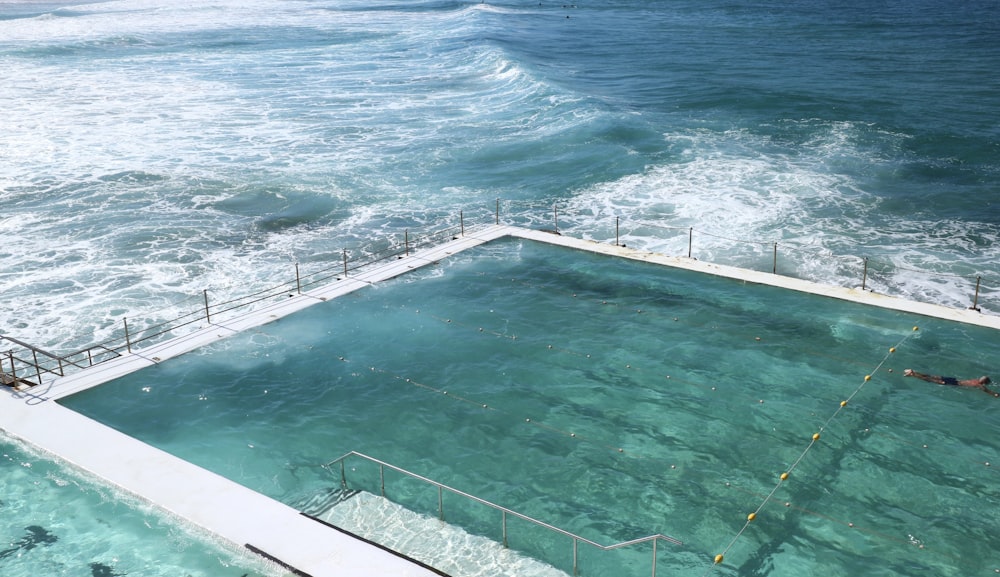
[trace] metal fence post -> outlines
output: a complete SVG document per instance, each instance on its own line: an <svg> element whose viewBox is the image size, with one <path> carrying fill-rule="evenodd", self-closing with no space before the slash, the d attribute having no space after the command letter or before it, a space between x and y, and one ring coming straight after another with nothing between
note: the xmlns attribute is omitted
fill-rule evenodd
<svg viewBox="0 0 1000 577"><path fill-rule="evenodd" d="M507 518L506 511L502 511L502 542L504 549L508 548Z"/></svg>
<svg viewBox="0 0 1000 577"><path fill-rule="evenodd" d="M297 289L297 294L301 294L301 284L299 267L299 263L295 263L295 269Z"/></svg>
<svg viewBox="0 0 1000 577"><path fill-rule="evenodd" d="M127 317L123 317L123 322L125 333L127 352L131 353L130 335L127 323Z"/></svg>
<svg viewBox="0 0 1000 577"><path fill-rule="evenodd" d="M347 252L346 248L344 249L343 250L343 258L344 276L346 277L348 274L348 261Z"/></svg>
<svg viewBox="0 0 1000 577"><path fill-rule="evenodd" d="M619 225L620 217L616 217L616 246L621 246L620 241L619 229Z"/></svg>
<svg viewBox="0 0 1000 577"><path fill-rule="evenodd" d="M497 198L496 201L495 223L495 224L499 225L499 210L500 206L499 202L499 198Z"/></svg>
<svg viewBox="0 0 1000 577"><path fill-rule="evenodd" d="M461 209L460 212L460 226L461 236L465 237L464 236L465 234L464 231L464 213Z"/></svg>
<svg viewBox="0 0 1000 577"><path fill-rule="evenodd" d="M659 540L658 538L653 540L652 547L652 577L656 577L657 561L657 545Z"/></svg>
<svg viewBox="0 0 1000 577"><path fill-rule="evenodd" d="M41 368L37 358L37 352L33 350L33 356L35 364L37 383L35 384L42 385L42 377ZM62 366L62 362L60 359L60 376L65 376L64 368Z"/></svg>
<svg viewBox="0 0 1000 577"><path fill-rule="evenodd" d="M38 355L36 350L32 348L33 363L35 367L37 373L40 369L40 365L38 359ZM64 369L61 358L58 362L59 372L60 376L65 376ZM39 377L40 379L40 372Z"/></svg>
<svg viewBox="0 0 1000 577"><path fill-rule="evenodd" d="M866 286L867 275L868 265L868 257L864 257L863 262L864 265L863 270L863 279L861 287L863 292L865 290Z"/></svg>
<svg viewBox="0 0 1000 577"><path fill-rule="evenodd" d="M977 280L975 292L974 301L970 308L971 310L980 311L980 308L977 306L978 302L978 297L980 290L981 276L977 276Z"/></svg>
<svg viewBox="0 0 1000 577"><path fill-rule="evenodd" d="M573 575L575 576L579 574L578 569L578 538L574 537L573 540Z"/></svg>
<svg viewBox="0 0 1000 577"><path fill-rule="evenodd" d="M16 369L15 365L14 360L13 350L9 350L7 354L10 362L11 368L12 387L17 387L17 380Z"/></svg>
<svg viewBox="0 0 1000 577"><path fill-rule="evenodd" d="M558 220L558 214L557 205L555 204L553 205L554 219L554 228L557 233L559 229Z"/></svg>
<svg viewBox="0 0 1000 577"><path fill-rule="evenodd" d="M777 249L778 243L774 241L773 248L773 263L772 274L776 274L777 251Z"/></svg>
<svg viewBox="0 0 1000 577"><path fill-rule="evenodd" d="M404 246L405 256L409 256L409 246L408 233L408 229L404 230Z"/></svg>
<svg viewBox="0 0 1000 577"><path fill-rule="evenodd" d="M693 232L693 227L689 227L689 239L688 258L692 258L692 254Z"/></svg>
<svg viewBox="0 0 1000 577"><path fill-rule="evenodd" d="M203 291L205 306L206 322L211 323L210 317L208 296L207 293L207 289L204 289Z"/></svg>

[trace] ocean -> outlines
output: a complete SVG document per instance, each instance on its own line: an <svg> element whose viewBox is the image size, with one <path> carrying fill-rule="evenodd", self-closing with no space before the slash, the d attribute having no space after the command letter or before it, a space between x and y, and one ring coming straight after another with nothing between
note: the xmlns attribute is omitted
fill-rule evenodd
<svg viewBox="0 0 1000 577"><path fill-rule="evenodd" d="M0 333L61 353L100 341L121 330L122 319L147 324L182 316L208 291L218 301L290 280L293 264L320 267L388 240L465 222L511 222L614 243L616 232L627 245L684 256L693 237L695 258L768 271L777 251L779 273L963 308L976 304L987 314L1000 311L1000 212L997 181L1000 168L1000 17L996 0L843 2L702 0L589 2L416 0L399 2L220 0L211 3L136 0L88 3L0 1L0 63L4 114L0 120Z"/></svg>

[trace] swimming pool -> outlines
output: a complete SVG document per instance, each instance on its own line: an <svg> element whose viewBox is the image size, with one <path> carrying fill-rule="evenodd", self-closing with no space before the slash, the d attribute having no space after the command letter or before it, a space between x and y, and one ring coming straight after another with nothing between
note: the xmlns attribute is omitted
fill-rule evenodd
<svg viewBox="0 0 1000 577"><path fill-rule="evenodd" d="M83 473L36 452L0 433L0 473L5 481L0 503L0 570L5 577L36 576L81 576L106 577L132 575L151 576L274 577L288 573L246 550L234 548L171 518L149 505L113 489Z"/></svg>
<svg viewBox="0 0 1000 577"><path fill-rule="evenodd" d="M820 569L829 574L904 575L986 575L997 568L994 518L982 514L1000 503L993 466L1000 443L993 437L999 400L974 392L901 378L904 365L932 372L979 376L1000 351L993 331L690 272L507 238L437 265L336 299L60 401L75 410L288 504L310 503L337 483L321 465L354 449L600 542L618 542L658 532L678 538L685 544L659 553L661 573L802 575ZM768 495L821 426L824 434L797 466L791 479ZM595 574L621 563L620 558L594 554L583 567ZM756 521L741 534L747 515L767 500ZM723 563L715 567L711 558L732 542Z"/></svg>

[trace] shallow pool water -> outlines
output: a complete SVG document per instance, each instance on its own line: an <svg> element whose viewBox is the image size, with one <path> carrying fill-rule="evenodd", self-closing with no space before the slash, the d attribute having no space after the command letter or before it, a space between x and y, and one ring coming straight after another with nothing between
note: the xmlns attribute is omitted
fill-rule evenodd
<svg viewBox="0 0 1000 577"><path fill-rule="evenodd" d="M716 277L516 240L504 240L326 303L68 398L62 403L135 437L294 506L308 503L340 483L321 466L349 451L359 451L607 545L660 532L685 544L658 549L658 574L787 575L988 575L1000 567L994 510L1000 505L998 485L1000 401L977 390L938 386L901 376L905 367L963 377L987 375L1000 351L994 331ZM580 569L591 574L648 574L648 550L613 554L585 553ZM562 538L532 535L530 548L564 570L570 543ZM744 529L748 513L758 510L757 519Z"/></svg>
<svg viewBox="0 0 1000 577"><path fill-rule="evenodd" d="M146 504L110 488L85 474L35 452L13 439L0 435L0 474L4 480L3 493L0 497L0 573L6 577L62 576L73 577L110 577L132 575L147 577L257 577L287 575L283 570L249 552L217 541L208 535L200 533Z"/></svg>

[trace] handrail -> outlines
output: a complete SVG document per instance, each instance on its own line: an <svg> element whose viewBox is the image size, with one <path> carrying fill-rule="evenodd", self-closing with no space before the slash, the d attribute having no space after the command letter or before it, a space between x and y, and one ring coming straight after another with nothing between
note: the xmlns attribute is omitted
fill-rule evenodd
<svg viewBox="0 0 1000 577"><path fill-rule="evenodd" d="M70 357L78 353L71 353L67 355L59 355L48 352L40 348L6 335L0 335L0 339L7 340L23 347L29 350L34 354L40 354L52 360L57 361L60 365L59 374L63 375L62 363L66 363L83 369L84 367L70 360Z"/></svg>
<svg viewBox="0 0 1000 577"><path fill-rule="evenodd" d="M236 310L263 301L280 297L293 292L301 293L303 287L316 286L334 279L339 280L360 269L384 261L408 256L415 248L431 245L447 237L453 239L465 231L464 220L459 228L448 226L424 235L411 236L407 230L403 242L390 240L386 246L378 250L361 249L361 254L367 253L367 258L348 259L348 252L345 248L342 269L336 264L312 273L305 280L300 276L298 263L295 267L295 279L225 301L210 303L208 290L203 291L204 304L201 309L184 314L176 318L144 327L138 332L145 335L137 338L132 334L127 317L122 319L123 336L62 355L55 354L10 336L0 334L0 341L7 340L30 352L31 358L23 358L17 355L14 350L5 351L6 363L0 358L0 369L9 364L9 370L3 371L18 382L29 385L41 385L43 373L64 377L68 368L84 369L127 352L131 352L134 345L160 337L181 328L201 321L212 322L213 316ZM37 375L37 382L29 382L19 376L19 367ZM95 360L93 351L99 351L108 358Z"/></svg>
<svg viewBox="0 0 1000 577"><path fill-rule="evenodd" d="M333 473L332 467L339 463L342 487L349 488L347 478L345 462L348 458L355 457L379 465L380 475L380 495L385 498L385 488L384 469L386 468L431 485L438 489L439 518L444 519L442 492L446 491L473 501L498 511L502 513L501 525L502 543L504 547L508 547L507 515L513 516L543 528L573 539L573 574L578 575L578 544L582 542L604 551L608 551L652 541L652 576L656 575L657 550L656 545L661 540L676 545L683 545L683 541L661 534L655 534L609 545L603 545L592 540L476 496L443 484L418 474L356 451L352 451L321 466Z"/></svg>

